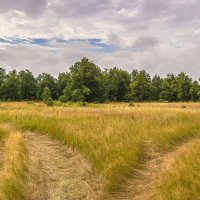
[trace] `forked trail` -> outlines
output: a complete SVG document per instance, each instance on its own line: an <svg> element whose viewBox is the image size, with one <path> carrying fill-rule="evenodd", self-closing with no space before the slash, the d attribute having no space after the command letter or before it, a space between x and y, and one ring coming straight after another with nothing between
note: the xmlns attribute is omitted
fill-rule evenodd
<svg viewBox="0 0 200 200"><path fill-rule="evenodd" d="M30 198L40 200L89 200L98 199L101 194L103 190L103 186L102 182L101 177L96 174L93 170L91 166L80 154L76 153L60 143L60 142L51 139L47 136L33 133L24 133L24 139L26 144L29 151L29 156L33 165L31 170L33 174L31 178L32 186L33 190ZM33 191L37 191L37 193L33 193Z"/></svg>
<svg viewBox="0 0 200 200"><path fill-rule="evenodd" d="M161 153L153 147L150 142L146 142L143 147L144 155L143 161L145 164L143 170L139 170L134 172L132 177L122 186L120 190L112 194L103 194L103 183L102 179L93 169L87 160L86 160L78 153L73 151L58 141L52 139L45 135L27 132L28 133L22 133L29 152L30 166L30 173L29 182L31 190L28 200L103 200L152 200L155 187L157 186L162 179L165 172L172 167L176 159L183 153L190 149L190 146L195 142L200 139L196 137L176 146L169 153ZM3 146L0 142L0 170L3 165Z"/></svg>
<svg viewBox="0 0 200 200"><path fill-rule="evenodd" d="M195 138L187 141L186 142L176 146L170 152L163 154L151 147L151 145L147 143L144 147L145 154L146 154L144 163L145 161L144 169L142 170L135 171L133 177L129 179L124 186L121 187L121 190L111 195L107 198L104 199L115 200L152 200L155 187L157 186L162 179L164 174L165 173L171 168L173 164L180 155L188 150L189 150L191 145L198 140L200 140L200 138Z"/></svg>

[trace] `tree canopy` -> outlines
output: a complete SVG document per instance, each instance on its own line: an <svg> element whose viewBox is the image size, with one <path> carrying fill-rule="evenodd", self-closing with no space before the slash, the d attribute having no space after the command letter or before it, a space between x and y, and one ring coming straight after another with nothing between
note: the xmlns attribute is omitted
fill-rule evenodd
<svg viewBox="0 0 200 200"><path fill-rule="evenodd" d="M137 101L141 102L148 101L165 101L169 102L180 101L200 101L200 85L198 80L192 80L185 72L181 72L177 75L173 74L167 74L165 78L155 75L151 78L150 74L144 70L133 69L131 73L115 67L103 70L87 58L83 58L70 67L69 71L60 73L57 79L50 74L44 73L39 74L36 78L29 70L23 70L19 72L13 70L7 73L5 69L0 68L0 100L9 101L32 100L41 100L45 101L59 100L63 102L72 101L94 102L117 101Z"/></svg>

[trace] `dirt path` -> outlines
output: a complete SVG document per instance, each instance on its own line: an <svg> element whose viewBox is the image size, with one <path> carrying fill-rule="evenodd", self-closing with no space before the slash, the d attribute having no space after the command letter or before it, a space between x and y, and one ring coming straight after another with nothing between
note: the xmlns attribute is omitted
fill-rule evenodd
<svg viewBox="0 0 200 200"><path fill-rule="evenodd" d="M136 171L133 176L124 186L122 186L120 191L105 198L107 200L152 200L153 191L157 185L162 179L164 173L168 170L169 170L172 165L179 156L190 148L190 147L195 141L200 140L200 138L194 138L176 147L170 152L163 154L159 153L158 151L154 149L147 143L145 146L144 150L146 154L146 160L144 168L144 170Z"/></svg>
<svg viewBox="0 0 200 200"><path fill-rule="evenodd" d="M59 142L52 139L47 136L33 133L23 133L24 140L29 151L30 165L30 172L29 182L31 190L28 200L103 200L152 200L152 196L155 188L163 178L163 174L167 172L172 166L176 159L183 153L188 150L193 143L200 139L199 137L192 139L173 148L170 152L161 154L159 151L152 147L150 142L146 142L142 149L143 149L145 155L143 159L145 164L143 170L135 171L132 177L123 185L119 191L112 194L103 194L103 182L100 176L95 173L89 163L78 153L71 150ZM3 162L3 146L0 142L0 169Z"/></svg>
<svg viewBox="0 0 200 200"><path fill-rule="evenodd" d="M74 152L59 142L51 139L47 136L31 133L24 133L24 139L29 151L29 156L31 159L32 169L31 169L33 175L29 178L32 185L33 191L38 191L31 195L30 199L53 200L94 200L98 199L101 194L103 186L101 178L95 173L89 163L79 154Z"/></svg>

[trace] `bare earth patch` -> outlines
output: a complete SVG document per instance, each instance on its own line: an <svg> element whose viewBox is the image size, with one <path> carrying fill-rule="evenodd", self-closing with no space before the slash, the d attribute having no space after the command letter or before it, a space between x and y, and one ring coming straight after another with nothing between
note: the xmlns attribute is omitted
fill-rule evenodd
<svg viewBox="0 0 200 200"><path fill-rule="evenodd" d="M24 139L26 144L29 151L30 164L32 165L31 170L32 174L30 178L30 183L32 188L32 192L30 195L30 199L53 200L92 200L99 199L103 191L103 185L101 177L94 172L89 162L84 159L79 153L76 153L59 142L52 139L47 136L33 133L24 133Z"/></svg>

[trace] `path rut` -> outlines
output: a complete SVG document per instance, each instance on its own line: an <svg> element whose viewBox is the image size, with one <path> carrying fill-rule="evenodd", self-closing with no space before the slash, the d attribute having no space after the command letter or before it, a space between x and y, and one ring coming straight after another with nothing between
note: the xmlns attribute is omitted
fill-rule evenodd
<svg viewBox="0 0 200 200"><path fill-rule="evenodd" d="M143 170L135 170L132 177L123 185L119 191L111 194L105 194L103 189L103 179L94 170L88 161L83 158L83 156L67 147L60 142L53 139L45 135L36 134L31 132L23 133L24 139L29 152L30 166L30 175L29 179L31 191L28 199L31 200L100 200L153 200L152 196L155 188L162 180L163 176L172 166L175 161L180 155L188 150L193 143L200 139L199 137L194 138L176 146L169 153L161 153L159 150L152 146L150 142L146 142L143 148L145 157L143 158L144 166ZM3 146L0 142L0 170L3 162Z"/></svg>
<svg viewBox="0 0 200 200"><path fill-rule="evenodd" d="M145 150L149 152L146 152L146 161L144 165L144 169L142 170L135 171L132 178L131 178L127 181L125 185L122 186L120 191L114 193L105 198L107 200L152 200L155 187L162 181L163 175L171 168L173 164L180 155L188 150L192 144L198 140L200 140L200 138L195 138L189 140L182 144L178 145L170 151L171 152L161 154L159 151L154 148L152 148L150 144L146 144Z"/></svg>
<svg viewBox="0 0 200 200"><path fill-rule="evenodd" d="M94 200L99 199L103 190L103 186L102 179L97 173L95 173L89 162L84 159L80 154L75 152L63 145L58 141L53 140L47 136L33 133L25 133L23 134L26 145L29 151L29 158L31 158L32 169L31 170L33 175L32 176L30 182L34 182L33 177L35 180L35 184L32 185L33 190L38 192L31 194L30 199L45 200Z"/></svg>

